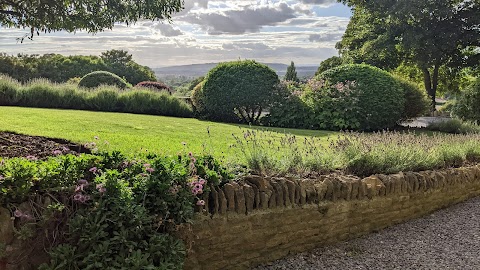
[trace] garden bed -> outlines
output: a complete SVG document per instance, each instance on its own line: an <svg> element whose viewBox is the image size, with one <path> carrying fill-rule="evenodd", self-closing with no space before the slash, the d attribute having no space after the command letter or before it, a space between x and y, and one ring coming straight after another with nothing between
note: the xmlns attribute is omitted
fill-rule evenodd
<svg viewBox="0 0 480 270"><path fill-rule="evenodd" d="M25 157L31 159L44 159L50 156L65 154L71 154L90 153L90 150L81 145L62 139L49 138L38 136L32 136L19 134L11 132L0 132L0 157L10 158L17 157Z"/></svg>

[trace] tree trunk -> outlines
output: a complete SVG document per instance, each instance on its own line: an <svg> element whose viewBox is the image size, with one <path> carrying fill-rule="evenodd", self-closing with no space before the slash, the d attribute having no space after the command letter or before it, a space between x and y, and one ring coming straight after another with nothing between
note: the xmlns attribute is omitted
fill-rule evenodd
<svg viewBox="0 0 480 270"><path fill-rule="evenodd" d="M423 73L424 77L424 81L425 89L427 93L431 99L432 103L431 104L431 111L434 112L435 110L435 104L436 88L434 93L432 85L432 80L430 72L426 66L422 66L421 69ZM438 70L437 72L437 78L438 76Z"/></svg>
<svg viewBox="0 0 480 270"><path fill-rule="evenodd" d="M436 106L435 108L436 102L436 94L438 87L439 68L440 66L437 64L435 64L433 73L432 82L432 92L431 96L433 105L433 111L436 111Z"/></svg>

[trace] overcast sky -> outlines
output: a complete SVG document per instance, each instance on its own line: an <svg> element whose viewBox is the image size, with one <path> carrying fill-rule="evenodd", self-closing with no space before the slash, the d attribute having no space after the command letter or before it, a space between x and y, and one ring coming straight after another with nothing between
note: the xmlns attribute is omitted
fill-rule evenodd
<svg viewBox="0 0 480 270"><path fill-rule="evenodd" d="M185 0L185 10L173 16L173 23L163 22L142 21L132 26L116 25L113 30L95 34L58 32L50 34L42 34L31 41L26 39L22 45L15 40L29 31L21 29L0 29L0 52L11 54L23 53L32 54L57 53L68 55L79 54L90 55L98 55L103 51L111 49L124 49L129 51L138 63L152 67L216 62L239 59L254 59L261 62L286 63L293 61L297 64L317 64L324 59L337 54L334 46L346 29L351 14L349 8L337 3L333 0L272 0L268 1L232 0L215 1L205 0Z"/></svg>

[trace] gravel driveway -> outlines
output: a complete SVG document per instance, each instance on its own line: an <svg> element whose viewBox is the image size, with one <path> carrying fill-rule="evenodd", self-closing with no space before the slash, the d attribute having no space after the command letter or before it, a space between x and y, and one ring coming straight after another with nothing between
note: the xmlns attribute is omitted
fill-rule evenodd
<svg viewBox="0 0 480 270"><path fill-rule="evenodd" d="M271 269L364 269L458 269L466 270L480 269L480 196L463 203L433 213L427 216L398 225L386 229L360 238L315 250L279 260L273 263L255 268L256 270Z"/></svg>

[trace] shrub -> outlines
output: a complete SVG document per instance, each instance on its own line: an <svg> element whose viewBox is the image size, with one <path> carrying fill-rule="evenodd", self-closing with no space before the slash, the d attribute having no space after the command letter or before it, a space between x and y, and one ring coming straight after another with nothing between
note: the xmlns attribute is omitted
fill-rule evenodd
<svg viewBox="0 0 480 270"><path fill-rule="evenodd" d="M339 82L334 85L327 85L324 80L312 79L305 86L305 91L302 98L305 103L310 109L312 113L310 119L306 118L302 121L310 121L310 127L316 129L341 130L347 129L351 130L361 128L359 116L360 107L359 100L359 93L356 89L356 82Z"/></svg>
<svg viewBox="0 0 480 270"><path fill-rule="evenodd" d="M0 75L0 106L9 106L16 105L16 104L19 100L20 96L19 95L19 90L21 86L20 83L13 79L7 76Z"/></svg>
<svg viewBox="0 0 480 270"><path fill-rule="evenodd" d="M311 125L313 116L313 112L310 107L308 107L301 97L303 92L298 83L283 81L277 86L278 88L279 98L271 107L267 116L262 119L262 123L269 126L292 128L311 128Z"/></svg>
<svg viewBox="0 0 480 270"><path fill-rule="evenodd" d="M147 90L136 90L123 93L119 96L119 103L123 112L146 114L161 115L169 116L188 117L192 116L192 109L183 101L164 92L158 93Z"/></svg>
<svg viewBox="0 0 480 270"><path fill-rule="evenodd" d="M465 121L461 121L463 120L456 118L452 118L454 119L450 119L433 123L427 126L427 129L433 131L438 131L448 133L457 134L480 133L480 126L472 122Z"/></svg>
<svg viewBox="0 0 480 270"><path fill-rule="evenodd" d="M97 87L101 85L113 85L119 87L120 89L124 89L128 87L129 87L128 83L124 80L118 76L112 73L105 71L96 71L87 74L81 79L78 85L81 87L89 88L93 88Z"/></svg>
<svg viewBox="0 0 480 270"><path fill-rule="evenodd" d="M351 94L358 98L358 110L354 110L355 114L355 120L349 119L348 121L359 122L359 130L376 130L393 127L402 116L405 100L403 89L397 81L389 73L378 68L363 64L362 65L354 64L337 67L326 71L314 78L319 81L325 80L328 85L333 86L347 82L355 82L354 92ZM342 113L338 109L335 113Z"/></svg>
<svg viewBox="0 0 480 270"><path fill-rule="evenodd" d="M240 121L248 123L254 123L258 121L261 114L265 109L268 109L276 97L275 91L275 87L279 82L277 74L269 67L251 60L222 63L210 70L206 77L203 87L203 101L205 105L205 116L209 119L230 122L236 122Z"/></svg>
<svg viewBox="0 0 480 270"><path fill-rule="evenodd" d="M57 85L45 79L35 79L30 81L26 86L22 88L21 92L21 98L19 103L23 106L30 107L53 108L58 108L59 105L63 103L62 100L62 92L58 89Z"/></svg>
<svg viewBox="0 0 480 270"><path fill-rule="evenodd" d="M402 78L396 75L395 77L397 81L403 89L405 99L405 103L401 119L404 120L412 119L422 115L427 112L430 108L430 101L424 91L421 90L417 85Z"/></svg>
<svg viewBox="0 0 480 270"><path fill-rule="evenodd" d="M470 85L465 89L463 91L461 95L456 102L452 110L452 114L460 118L465 120L478 121L480 120L480 78L477 78L475 82Z"/></svg>
<svg viewBox="0 0 480 270"><path fill-rule="evenodd" d="M206 108L204 103L204 99L203 90L204 81L201 81L194 87L192 91L192 95L191 99L194 111L196 115L200 117L205 114L206 114Z"/></svg>
<svg viewBox="0 0 480 270"><path fill-rule="evenodd" d="M86 101L88 109L98 111L103 111L112 112L119 111L120 107L119 106L119 89L114 86L103 85L98 87L92 92L88 96Z"/></svg>
<svg viewBox="0 0 480 270"><path fill-rule="evenodd" d="M167 93L172 94L173 90L162 82L144 81L139 83L134 87L142 87L152 89L150 90L164 91L169 92Z"/></svg>

